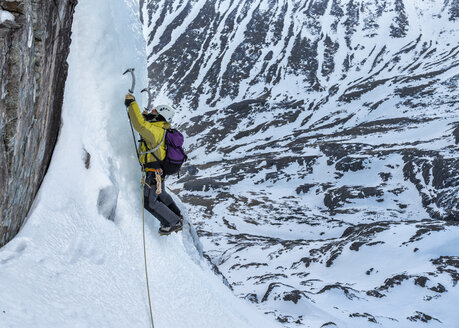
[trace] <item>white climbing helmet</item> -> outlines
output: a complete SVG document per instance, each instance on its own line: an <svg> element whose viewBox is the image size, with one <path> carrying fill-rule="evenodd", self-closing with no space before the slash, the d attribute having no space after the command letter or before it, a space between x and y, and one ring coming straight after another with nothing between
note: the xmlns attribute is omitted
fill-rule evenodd
<svg viewBox="0 0 459 328"><path fill-rule="evenodd" d="M175 110L171 107L167 105L159 105L153 108L159 113L157 114L159 114L163 116L167 122L171 122L175 113Z"/></svg>

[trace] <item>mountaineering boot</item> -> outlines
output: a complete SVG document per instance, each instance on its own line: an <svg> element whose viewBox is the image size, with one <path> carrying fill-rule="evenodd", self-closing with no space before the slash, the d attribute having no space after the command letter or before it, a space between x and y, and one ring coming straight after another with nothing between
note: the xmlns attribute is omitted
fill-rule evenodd
<svg viewBox="0 0 459 328"><path fill-rule="evenodd" d="M182 230L183 228L183 219L180 219L178 223L172 226L166 225L162 225L159 229L158 231L160 235L169 235L173 232L177 232Z"/></svg>

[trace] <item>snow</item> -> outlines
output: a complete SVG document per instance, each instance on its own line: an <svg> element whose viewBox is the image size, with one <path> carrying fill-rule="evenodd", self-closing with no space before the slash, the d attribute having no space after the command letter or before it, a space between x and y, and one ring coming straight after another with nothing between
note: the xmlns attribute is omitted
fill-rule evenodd
<svg viewBox="0 0 459 328"><path fill-rule="evenodd" d="M204 249L232 285L236 294L243 298L250 295L260 308L273 317L286 318L285 327L305 326L319 327L331 321L342 327L367 327L373 324L362 314L371 314L381 327L417 327L425 324L409 319L419 310L435 317L426 326L456 327L458 290L456 283L446 271L432 265L432 260L441 256L457 256L456 227L447 232L436 231L435 225L443 226L443 221L429 220L429 213L443 211L436 203L431 167L434 155L445 159L458 154L452 130L457 117L451 96L457 88L457 67L453 59L457 54L457 22L450 22L444 9L449 6L431 0L414 2L404 1L409 23L406 37L394 38L389 36L395 13L395 1L270 1L232 2L223 0L212 2L219 14L215 18L205 10L196 24L208 24L208 29L193 32L197 39L209 41L183 50L190 55L198 54L191 66L196 75L176 71L167 83L171 94L184 93L184 88L176 88L177 80L191 84L200 91L181 101L182 108L197 108L193 114L197 120L187 126L193 136L188 139L194 173L175 182L174 187L190 203L189 216L199 227ZM318 43L318 75L326 58L325 36L338 47L333 57L335 68L333 73L318 77L324 91L310 90L306 75L291 70L289 60L297 34ZM258 98L264 89L271 91L266 108L251 107L235 128L225 126L225 107L241 100ZM244 36L252 37L250 17L268 7L270 14L267 35L253 44ZM289 102L301 101L299 116L281 127L271 122L281 117L279 110L290 109ZM260 48L259 61L251 66L231 59L236 52L243 57L245 46ZM381 298L365 293L385 285L385 280L404 273L411 278L385 290ZM361 158L362 169L337 169L336 164L346 164L352 157ZM239 94L224 98L214 96L214 91L239 86ZM182 57L181 43L163 45L176 60ZM320 146L334 143L343 147L343 159L338 151L325 152ZM420 161L413 170L413 177L407 178L410 153ZM320 294L322 288L337 285L352 288L355 295L349 296L336 286ZM326 5L325 15L307 13L314 5ZM296 303L284 296L297 295L299 290L307 295ZM449 292L436 294L431 288L440 282ZM428 277L430 285L422 289L414 280ZM353 8L358 10L353 33L353 22L347 20ZM336 4L343 10L344 17L330 13ZM274 69L281 82L268 78L269 68ZM241 24L227 31L225 21L237 21ZM248 68L250 72L242 78L231 72ZM164 57L154 67L168 66L171 59ZM204 119L206 124L198 134L193 127ZM324 203L325 199L340 202L336 209ZM161 25L152 29L167 35L169 31ZM195 180L202 184L203 191L196 191L193 185ZM357 194L365 188L373 195L361 197ZM350 226L356 230L347 237L342 235ZM320 319L315 323L311 316L312 310ZM156 84L164 88L164 80L158 78ZM422 189L413 183L410 179L420 181ZM425 93L409 92L419 87ZM417 239L424 229L430 232ZM271 60L264 59L271 50ZM184 36L190 36L190 31L185 29ZM301 158L314 155L315 159Z"/></svg>
<svg viewBox="0 0 459 328"><path fill-rule="evenodd" d="M138 15L138 3L133 0L102 0L95 3L88 0L80 0L75 11L68 75L63 106L63 124L50 167L25 225L17 236L0 251L0 327L149 327L150 321L146 291L142 237L142 210L140 182L141 178L132 142L132 137L122 98L130 86L130 79L121 75L126 68L135 67L137 80L137 95L140 99L139 91L146 83L146 50ZM273 327L277 326L249 303L236 298L202 258L192 229L167 237L157 235L158 221L146 213L146 247L153 315L156 327ZM113 221L107 220L99 211L97 204L100 193L105 187L113 191L111 202L116 203L116 214ZM89 169L85 168L86 152L90 154ZM1 10L2 21L6 14Z"/></svg>
<svg viewBox="0 0 459 328"><path fill-rule="evenodd" d="M3 10L0 9L0 24L4 23L6 21L15 21L15 17L14 16L11 12Z"/></svg>

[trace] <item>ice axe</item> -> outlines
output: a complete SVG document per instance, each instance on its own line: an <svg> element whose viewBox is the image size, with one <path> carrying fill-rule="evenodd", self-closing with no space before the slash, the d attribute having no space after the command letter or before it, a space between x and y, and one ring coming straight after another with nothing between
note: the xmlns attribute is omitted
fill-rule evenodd
<svg viewBox="0 0 459 328"><path fill-rule="evenodd" d="M142 92L147 92L148 94L148 104L146 109L149 110L151 109L151 104L152 98L150 90L147 88L145 88L140 91Z"/></svg>
<svg viewBox="0 0 459 328"><path fill-rule="evenodd" d="M129 72L131 73L132 79L132 84L130 89L128 89L129 93L133 94L135 87L135 79L134 68L130 68L126 70L123 74L124 75Z"/></svg>
<svg viewBox="0 0 459 328"><path fill-rule="evenodd" d="M133 139L135 148L136 150L138 160L143 172L143 165L140 160L140 156L139 152L137 148L136 140L135 139L135 135L131 120L130 121L129 113L127 112L130 125ZM129 68L122 74L124 75L129 72L131 73L132 78L132 82L131 89L128 89L129 93L132 94L133 94L135 86L135 79L134 68Z"/></svg>

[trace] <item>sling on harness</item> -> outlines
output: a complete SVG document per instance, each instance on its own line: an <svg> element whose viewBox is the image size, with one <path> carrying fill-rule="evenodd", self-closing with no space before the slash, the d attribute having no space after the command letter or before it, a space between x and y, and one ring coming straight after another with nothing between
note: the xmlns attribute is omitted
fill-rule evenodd
<svg viewBox="0 0 459 328"><path fill-rule="evenodd" d="M146 168L145 171L148 172L153 172L155 173L156 183L156 194L158 194L158 195L162 193L162 177L163 170L161 169L154 169ZM150 188L151 190L151 186L146 185Z"/></svg>

